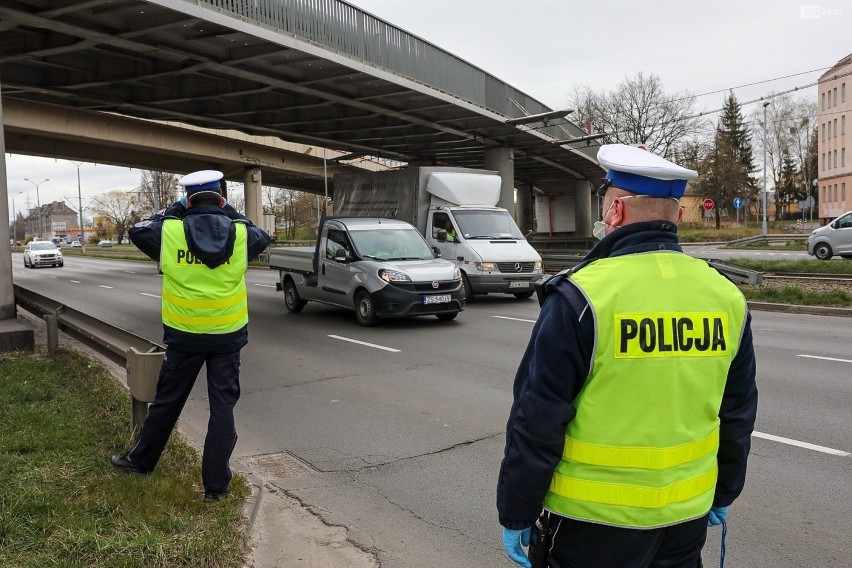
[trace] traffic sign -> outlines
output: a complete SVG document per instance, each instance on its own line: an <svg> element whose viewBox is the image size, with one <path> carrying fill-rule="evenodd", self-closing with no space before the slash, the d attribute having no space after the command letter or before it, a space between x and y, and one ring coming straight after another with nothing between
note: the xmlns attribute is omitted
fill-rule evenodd
<svg viewBox="0 0 852 568"><path fill-rule="evenodd" d="M709 210L713 209L714 205L714 201L709 198L707 198L703 200L703 205L704 209L709 211Z"/></svg>
<svg viewBox="0 0 852 568"><path fill-rule="evenodd" d="M743 207L743 202L742 198L737 197L733 199L733 205L735 209L739 209Z"/></svg>

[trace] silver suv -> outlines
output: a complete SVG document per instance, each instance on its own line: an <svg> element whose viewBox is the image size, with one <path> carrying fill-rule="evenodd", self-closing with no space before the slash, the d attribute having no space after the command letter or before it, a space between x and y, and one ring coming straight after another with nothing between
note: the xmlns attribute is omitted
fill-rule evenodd
<svg viewBox="0 0 852 568"><path fill-rule="evenodd" d="M852 210L842 215L830 223L813 231L808 239L808 254L827 261L837 254L843 258L852 260Z"/></svg>

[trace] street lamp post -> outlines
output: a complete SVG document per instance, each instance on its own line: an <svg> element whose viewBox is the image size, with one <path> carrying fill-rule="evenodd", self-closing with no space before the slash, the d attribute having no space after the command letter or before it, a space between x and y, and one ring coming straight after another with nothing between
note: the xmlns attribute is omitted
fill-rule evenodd
<svg viewBox="0 0 852 568"><path fill-rule="evenodd" d="M45 179L40 182L35 182L26 178L24 180L36 186L38 218L37 221L39 237L40 239L42 236L42 219L40 203L39 190L39 186L43 183L49 181L49 178Z"/></svg>
<svg viewBox="0 0 852 568"><path fill-rule="evenodd" d="M770 104L768 101L763 103L764 113L763 144L764 155L763 158L763 181L762 204L763 209L762 226L762 233L765 240L767 236L767 144L767 108Z"/></svg>
<svg viewBox="0 0 852 568"><path fill-rule="evenodd" d="M83 217L83 213L81 193L80 172L80 166L84 164L83 162L75 162L71 161L71 163L75 165L77 169L78 193L79 224L80 237L81 249L81 253L85 253L85 238Z"/></svg>
<svg viewBox="0 0 852 568"><path fill-rule="evenodd" d="M11 196L12 200L12 206L13 228L13 234L14 232L13 239L16 245L18 241L17 236L17 224L15 204L15 197L23 193L23 191L19 191L19 192Z"/></svg>

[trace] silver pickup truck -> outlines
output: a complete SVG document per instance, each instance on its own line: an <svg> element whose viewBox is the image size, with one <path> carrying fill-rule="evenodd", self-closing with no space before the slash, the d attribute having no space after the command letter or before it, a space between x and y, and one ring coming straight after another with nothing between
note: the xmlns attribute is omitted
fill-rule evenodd
<svg viewBox="0 0 852 568"><path fill-rule="evenodd" d="M362 217L330 217L323 220L315 247L277 247L269 249L269 266L279 270L278 290L283 290L287 310L292 313L300 313L308 301L314 301L353 309L360 325L373 326L382 318L434 315L441 320L453 320L464 307L464 292L459 269L450 262L439 258L440 254L430 248L417 230L407 222L388 218Z"/></svg>

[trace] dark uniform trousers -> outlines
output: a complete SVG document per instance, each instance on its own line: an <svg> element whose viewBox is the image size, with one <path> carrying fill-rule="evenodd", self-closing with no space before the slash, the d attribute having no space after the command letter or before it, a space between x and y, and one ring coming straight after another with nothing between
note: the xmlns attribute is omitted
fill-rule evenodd
<svg viewBox="0 0 852 568"><path fill-rule="evenodd" d="M586 522L555 516L552 521L555 531L549 558L549 568L702 568L701 551L706 539L708 515L699 518L663 528L642 530L622 528Z"/></svg>
<svg viewBox="0 0 852 568"><path fill-rule="evenodd" d="M193 353L181 351L168 347L161 367L154 401L150 406L137 443L130 452L130 460L147 471L154 469L187 400L202 366L207 364L207 386L210 409L209 420L202 460L202 478L205 490L217 492L227 489L232 474L228 464L237 439L233 409L240 395L239 375L240 363L240 351L228 353Z"/></svg>

